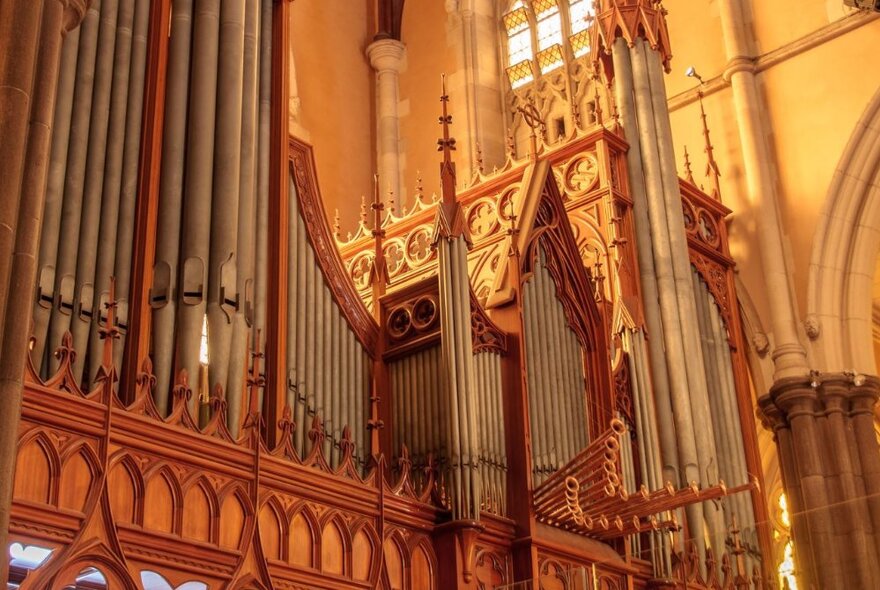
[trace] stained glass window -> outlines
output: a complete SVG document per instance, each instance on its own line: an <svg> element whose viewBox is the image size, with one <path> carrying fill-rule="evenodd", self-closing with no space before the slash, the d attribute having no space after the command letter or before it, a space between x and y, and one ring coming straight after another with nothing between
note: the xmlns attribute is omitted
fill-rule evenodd
<svg viewBox="0 0 880 590"><path fill-rule="evenodd" d="M569 3L571 32L570 43L575 57L580 57L588 53L590 49L588 29L592 18L594 17L593 0L573 0Z"/></svg>
<svg viewBox="0 0 880 590"><path fill-rule="evenodd" d="M794 572L793 543L789 535L784 547L782 560L777 569L779 579L780 587L792 590L797 590L797 583ZM786 529L790 529L790 517L787 506L787 499L784 493L779 496L778 502L779 514L779 521Z"/></svg>
<svg viewBox="0 0 880 590"><path fill-rule="evenodd" d="M537 0L534 4L534 9L537 26L538 49L543 50L562 42L562 26L559 8L556 0Z"/></svg>
<svg viewBox="0 0 880 590"><path fill-rule="evenodd" d="M576 58L586 55L590 49L589 27L594 14L594 0L515 0L507 4L507 11L502 18L505 32L507 49L506 70L512 87L516 88L533 81L536 75L549 72L562 66L571 54ZM567 42L570 52L566 48Z"/></svg>
<svg viewBox="0 0 880 590"><path fill-rule="evenodd" d="M532 58L532 40L528 17L526 9L521 2L516 2L513 9L504 16L504 22L508 37L508 65L513 66L521 62Z"/></svg>

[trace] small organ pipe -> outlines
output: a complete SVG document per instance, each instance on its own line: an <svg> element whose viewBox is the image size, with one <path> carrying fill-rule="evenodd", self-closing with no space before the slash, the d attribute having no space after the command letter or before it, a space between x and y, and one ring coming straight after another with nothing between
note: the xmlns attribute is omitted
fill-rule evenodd
<svg viewBox="0 0 880 590"><path fill-rule="evenodd" d="M31 359L43 378L48 378L45 359L46 343L49 321L55 299L55 272L61 222L61 217L73 104L81 26L66 34L63 44L55 108L52 126L52 144L48 174L39 255L40 270L37 281L39 288L38 298L33 310L34 342Z"/></svg>
<svg viewBox="0 0 880 590"><path fill-rule="evenodd" d="M292 267L288 273L287 328L286 374L288 381L289 402L294 422L298 426L293 436L295 440L299 440L301 435L299 431L305 426L299 398L299 386L298 382L300 378L297 365L297 357L301 347L297 340L297 332L302 316L299 307L302 298L299 272L303 267L297 258L301 250L300 235L300 224L295 183L290 181L288 204L289 232L288 239L288 261ZM295 447L301 452L301 447L295 442Z"/></svg>
<svg viewBox="0 0 880 590"><path fill-rule="evenodd" d="M86 163L76 269L76 306L71 321L74 349L82 353L87 351L89 334L99 297L94 285L104 174L106 158L112 84L114 75L114 61L118 15L118 0L103 0L98 38L94 85L89 126L88 153ZM74 375L80 380L83 376L86 354L78 354L73 364Z"/></svg>
<svg viewBox="0 0 880 590"><path fill-rule="evenodd" d="M109 296L109 283L116 262L120 200L129 88L133 29L134 25L135 0L119 0L118 11L108 127L105 143L106 160L103 169L103 181L96 258L94 265L95 318L90 325L88 383L94 380L102 361L100 352L102 341L99 334L100 318L104 311L101 305L102 298Z"/></svg>
<svg viewBox="0 0 880 590"><path fill-rule="evenodd" d="M296 432L297 448L302 454L305 448L305 436L307 428L306 396L308 392L306 388L306 356L307 352L306 335L306 330L308 319L308 303L307 284L308 262L306 257L307 249L305 239L304 223L298 212L293 219L297 225L296 241L297 245L295 274L297 278L297 314L295 350L296 354L295 375L297 392L296 419L300 427Z"/></svg>
<svg viewBox="0 0 880 590"><path fill-rule="evenodd" d="M533 331L534 297L534 282L527 282L524 289L524 310L523 319L525 336L527 371L527 381L529 392L530 423L532 435L533 459L534 457L533 475L536 480L536 484L541 482L540 473L543 467L545 440L547 433L543 420L543 406L537 402L538 390L538 373L540 369L535 360L537 344Z"/></svg>
<svg viewBox="0 0 880 590"><path fill-rule="evenodd" d="M147 39L149 32L150 0L136 0L132 37L131 62L124 138L121 187L116 246L117 252L113 273L116 278L116 291L118 301L127 303L125 307L116 310L118 321L127 325L129 321L129 311L127 307L129 296L134 230L135 205L137 195L141 132L144 104L147 52ZM114 366L121 367L125 343L124 330L120 341L114 348Z"/></svg>
<svg viewBox="0 0 880 590"><path fill-rule="evenodd" d="M154 397L161 416L168 412L168 398L173 382L176 316L181 295L179 280L180 264L179 260L185 167L187 156L187 100L189 87L193 12L192 0L175 0L173 4L165 101L165 112L158 210L158 225L156 244L156 268L150 296L153 315L152 353L157 381ZM167 281L162 284L156 282L161 269ZM191 383L194 378L197 374L190 374Z"/></svg>
<svg viewBox="0 0 880 590"><path fill-rule="evenodd" d="M545 369L545 387L541 397L548 403L552 427L550 431L553 440L552 451L554 455L551 464L551 470L556 471L562 464L561 458L565 456L568 444L567 437L570 432L565 428L557 428L562 424L563 416L560 395L559 362L560 354L558 348L559 340L557 320L552 311L548 308L551 303L548 287L552 288L544 267L545 259L542 249L537 262L542 267L536 274L535 278L537 291L540 298L537 308L542 329L538 333L541 340L540 353L539 357Z"/></svg>
<svg viewBox="0 0 880 590"><path fill-rule="evenodd" d="M79 45L65 177L55 275L55 301L50 320L47 346L51 351L60 344L64 333L70 329L71 316L75 306L75 291L74 286L78 251L77 246L81 217L90 121L100 20L101 0L96 0L92 4L80 27ZM58 367L58 362L54 355L48 354L49 374L54 373Z"/></svg>

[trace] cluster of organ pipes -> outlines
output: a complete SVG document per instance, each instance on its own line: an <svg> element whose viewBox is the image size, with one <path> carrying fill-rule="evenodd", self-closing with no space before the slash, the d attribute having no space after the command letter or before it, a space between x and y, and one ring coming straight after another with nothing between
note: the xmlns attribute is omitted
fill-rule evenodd
<svg viewBox="0 0 880 590"><path fill-rule="evenodd" d="M678 522L672 511L693 503L714 500L753 489L758 484L755 480L733 488L727 488L723 481L703 489L694 481L686 488L676 489L669 481L659 490L650 491L643 484L637 492L628 491L622 474L620 437L627 433L627 426L621 421L615 418L606 432L595 440L563 467L554 473L534 492L533 501L538 519L544 522L601 539L610 539L644 532L678 528Z"/></svg>
<svg viewBox="0 0 880 590"><path fill-rule="evenodd" d="M150 8L150 0L98 0L92 3L81 25L66 35L63 45L55 108L44 217L39 252L38 285L34 310L34 342L31 356L43 377L55 372L59 364L52 354L66 332L71 331L75 348L81 352L73 370L86 384L93 380L101 363L97 318L107 298L110 276L118 277L122 328L126 323L124 303L128 296L143 107ZM121 360L121 346L114 357L118 367Z"/></svg>
<svg viewBox="0 0 880 590"><path fill-rule="evenodd" d="M556 292L556 286L546 266L546 257L543 248L539 248L533 275L524 287L523 310L530 417L534 463L533 472L536 484L540 484L550 474L566 463L587 444L587 418L583 351L576 335L569 325Z"/></svg>
<svg viewBox="0 0 880 590"><path fill-rule="evenodd" d="M201 329L207 314L211 355L210 382L230 393L231 427L237 428L240 407L239 390L245 381L243 363L229 361L244 358L257 309L254 290L265 292L265 239L258 249L256 236L265 236L268 184L268 151L272 0L175 0L172 7L162 152L156 261L150 299L153 308L152 351L157 374L156 403L165 412L174 370L184 368L192 375L198 375ZM87 387L97 372L97 318L111 274L119 279L120 329L125 332L141 127L150 0L96 0L79 28L65 38L54 126L51 172L40 252L40 276L35 313L34 363L44 376L56 367L51 352L69 328L81 353L75 373ZM115 361L119 367L123 346L118 346Z"/></svg>

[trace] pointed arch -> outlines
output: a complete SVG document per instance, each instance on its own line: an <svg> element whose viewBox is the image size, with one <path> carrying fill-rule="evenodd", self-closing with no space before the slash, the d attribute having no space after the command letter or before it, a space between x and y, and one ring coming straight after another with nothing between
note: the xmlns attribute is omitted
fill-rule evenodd
<svg viewBox="0 0 880 590"><path fill-rule="evenodd" d="M81 441L65 450L61 457L62 464L59 485L58 507L84 512L89 498L97 491L94 484L100 478L102 470L101 464L92 446L85 441Z"/></svg>
<svg viewBox="0 0 880 590"><path fill-rule="evenodd" d="M320 525L314 513L306 503L302 502L292 510L289 520L289 542L287 560L291 565L312 568L317 568L316 557L321 551Z"/></svg>
<svg viewBox="0 0 880 590"><path fill-rule="evenodd" d="M144 515L144 527L150 529L173 534L180 534L182 500L183 496L176 476L171 468L166 464L160 463L148 472L145 478L146 482L144 501L145 508Z"/></svg>
<svg viewBox="0 0 880 590"><path fill-rule="evenodd" d="M136 461L129 453L123 451L110 459L108 473L108 499L115 522L143 525L145 489L145 481Z"/></svg>
<svg viewBox="0 0 880 590"><path fill-rule="evenodd" d="M58 486L61 470L61 460L55 447L44 430L35 429L31 431L20 440L13 486L13 494L15 499L28 500L45 504L56 504L58 496Z"/></svg>
<svg viewBox="0 0 880 590"><path fill-rule="evenodd" d="M427 590L435 590L437 586L437 576L436 574L438 566L436 556L434 552L433 547L426 537L414 537L411 547L409 573L410 571L411 588L417 588Z"/></svg>
<svg viewBox="0 0 880 590"><path fill-rule="evenodd" d="M220 512L218 499L212 485L202 474L188 481L183 489L183 505L186 509L182 511L181 533L183 537L197 540L208 543L216 543L218 534L215 524Z"/></svg>
<svg viewBox="0 0 880 590"><path fill-rule="evenodd" d="M335 511L328 511L321 520L321 538L320 569L324 573L346 576L351 576L351 561L352 539L349 529L341 515Z"/></svg>
<svg viewBox="0 0 880 590"><path fill-rule="evenodd" d="M833 177L814 238L809 272L807 301L808 319L814 320L818 330L815 346L817 369L828 371L854 370L871 374L878 374L872 344L873 311L871 290L880 248L880 89L869 103L849 140Z"/></svg>
<svg viewBox="0 0 880 590"><path fill-rule="evenodd" d="M387 536L383 544L383 567L382 578L387 581L388 590L403 590L405 587L405 576L409 569L409 560L410 554L407 549L406 542L399 530L396 530Z"/></svg>
<svg viewBox="0 0 880 590"><path fill-rule="evenodd" d="M281 560L287 555L288 525L284 510L276 496L271 494L264 502L259 511L258 522L259 533L265 559Z"/></svg>
<svg viewBox="0 0 880 590"><path fill-rule="evenodd" d="M352 577L357 581L372 581L378 579L379 572L381 545L378 535L372 525L367 521L362 521L352 528Z"/></svg>
<svg viewBox="0 0 880 590"><path fill-rule="evenodd" d="M248 537L247 531L253 517L252 510L247 492L239 482L234 482L224 488L218 496L218 500L220 508L219 515L219 535L218 542L222 548L239 549Z"/></svg>

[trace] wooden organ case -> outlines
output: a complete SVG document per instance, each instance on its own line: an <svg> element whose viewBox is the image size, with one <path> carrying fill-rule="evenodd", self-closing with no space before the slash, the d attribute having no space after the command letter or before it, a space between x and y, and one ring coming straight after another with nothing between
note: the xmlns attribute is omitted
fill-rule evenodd
<svg viewBox="0 0 880 590"><path fill-rule="evenodd" d="M127 342L120 367L113 287L100 316L100 361L93 381L82 381L71 336L63 338L50 375L31 364L26 371L11 530L16 550L9 577L13 588L175 588L444 590L450 588L634 588L659 587L651 538L677 525L673 512L688 503L713 500L753 485L647 489L641 470L640 408L634 398L620 330L641 323L639 282L626 171L626 143L614 123L578 132L556 148L539 147L490 174L477 173L457 196L446 111L442 198L419 196L410 211L385 210L377 197L355 235L342 242L326 221L310 146L287 136L285 100L274 100L270 214L266 334L257 334L245 360L235 417L229 395L216 387L201 404L199 377L177 370L162 412L155 403L157 381L151 357L149 292L155 259L160 129L145 126ZM745 387L740 331L723 218L729 212L687 180L681 182L694 266L723 313L740 387ZM711 554L702 569L694 551L673 552L663 588L763 587L760 576L744 571L737 543L718 574ZM146 119L158 112L164 75L148 69ZM274 46L285 47L284 3L275 3ZM160 25L150 38L151 57L161 61L167 52ZM275 63L275 99L284 94L284 58ZM154 19L167 25L167 4L154 2Z"/></svg>

